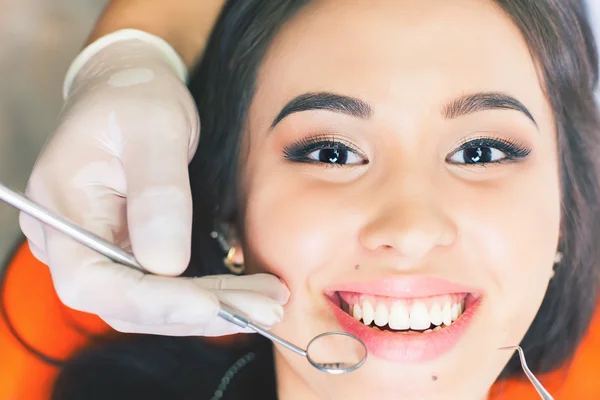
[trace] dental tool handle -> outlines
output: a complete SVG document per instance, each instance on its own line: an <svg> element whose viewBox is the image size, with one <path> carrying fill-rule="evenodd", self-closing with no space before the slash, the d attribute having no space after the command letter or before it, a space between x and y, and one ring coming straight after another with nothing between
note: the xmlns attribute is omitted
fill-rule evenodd
<svg viewBox="0 0 600 400"><path fill-rule="evenodd" d="M527 377L530 381L534 387L537 392L543 400L554 400L552 396L549 393L543 386L531 371L528 366L526 362L523 350L519 347L517 349L522 366L523 369Z"/></svg>
<svg viewBox="0 0 600 400"><path fill-rule="evenodd" d="M4 185L0 183L0 199L31 216L64 234L78 242L118 263L143 271L143 267L138 263L134 256L120 248L62 218L47 209L32 201L23 195L8 188ZM219 312L220 317L232 323L241 327L248 327L260 334L298 354L303 356L307 355L306 351L270 333L264 329L252 323L245 318L226 306L221 304Z"/></svg>
<svg viewBox="0 0 600 400"><path fill-rule="evenodd" d="M540 396L541 399L546 400L554 400L550 394L543 386L535 376L529 368L526 361L523 349L519 346L506 346L499 349L502 350L508 350L517 351L522 368L526 376Z"/></svg>
<svg viewBox="0 0 600 400"><path fill-rule="evenodd" d="M537 392L543 400L554 400L553 398L537 379L529 369L527 366L524 366L524 369L526 369L526 374L528 378L534 387Z"/></svg>
<svg viewBox="0 0 600 400"><path fill-rule="evenodd" d="M242 328L250 328L261 335L276 343L277 343L301 356L307 356L307 351L269 332L263 328L250 322L247 318L243 317L227 306L221 303L221 307L218 314L222 318Z"/></svg>
<svg viewBox="0 0 600 400"><path fill-rule="evenodd" d="M0 199L25 213L55 229L78 242L118 263L143 271L143 268L132 254L128 253L122 249L98 236L79 227L29 199L24 195L12 190L0 183ZM241 327L248 327L271 340L302 356L307 356L306 351L270 333L261 327L254 324L247 319L221 303L218 315L225 320Z"/></svg>
<svg viewBox="0 0 600 400"><path fill-rule="evenodd" d="M554 398L550 395L533 374L528 374L527 376L537 392L543 400L554 400Z"/></svg>
<svg viewBox="0 0 600 400"><path fill-rule="evenodd" d="M45 224L55 229L82 244L99 253L104 255L114 261L133 268L143 271L143 268L132 255L120 248L106 241L100 237L79 227L29 199L23 195L10 189L4 185L0 183L0 199Z"/></svg>

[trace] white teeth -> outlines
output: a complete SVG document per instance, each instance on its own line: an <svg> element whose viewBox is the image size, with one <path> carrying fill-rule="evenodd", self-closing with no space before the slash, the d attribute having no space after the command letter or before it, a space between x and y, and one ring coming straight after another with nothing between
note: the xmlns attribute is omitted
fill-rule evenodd
<svg viewBox="0 0 600 400"><path fill-rule="evenodd" d="M451 311L451 318L453 322L457 320L459 315L459 305L455 303L456 304L452 304Z"/></svg>
<svg viewBox="0 0 600 400"><path fill-rule="evenodd" d="M463 300L453 304L450 300L443 302L431 302L429 311L425 302L416 300L404 300L394 301L390 309L389 302L381 302L365 299L361 297L362 304L343 305L342 309L347 312L357 321L362 321L364 325L376 328L389 326L390 329L400 331L414 330L430 332L439 330L450 325L459 318L464 311L465 307L465 301Z"/></svg>
<svg viewBox="0 0 600 400"><path fill-rule="evenodd" d="M434 303L429 313L429 317L432 324L438 326L442 324L442 311L441 307L438 303Z"/></svg>
<svg viewBox="0 0 600 400"><path fill-rule="evenodd" d="M428 311L426 305L423 303L418 301L414 301L410 310L410 329L418 330L426 329L430 327L430 320Z"/></svg>
<svg viewBox="0 0 600 400"><path fill-rule="evenodd" d="M356 304L355 303L352 310L352 314L353 318L359 321L362 319L362 311L360 305Z"/></svg>
<svg viewBox="0 0 600 400"><path fill-rule="evenodd" d="M379 303L376 307L374 321L377 326L382 327L388 324L389 313L387 308L385 304L381 303Z"/></svg>
<svg viewBox="0 0 600 400"><path fill-rule="evenodd" d="M452 315L451 306L449 302L446 302L443 307L442 310L442 322L446 325L450 325L452 322Z"/></svg>
<svg viewBox="0 0 600 400"><path fill-rule="evenodd" d="M363 301L362 313L363 323L366 325L370 325L373 321L375 312L372 305L371 304L368 300Z"/></svg>
<svg viewBox="0 0 600 400"><path fill-rule="evenodd" d="M409 329L410 325L410 321L409 314L407 308L403 302L398 301L393 304L390 312L389 319L389 328L397 330L402 330Z"/></svg>

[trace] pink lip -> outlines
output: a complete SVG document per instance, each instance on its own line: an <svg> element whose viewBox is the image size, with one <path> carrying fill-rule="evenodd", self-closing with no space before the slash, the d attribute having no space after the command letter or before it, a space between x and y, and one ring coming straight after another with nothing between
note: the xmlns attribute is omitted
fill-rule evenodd
<svg viewBox="0 0 600 400"><path fill-rule="evenodd" d="M329 295L339 291L354 292L364 294L403 298L408 298L427 297L455 293L470 293L476 295L480 294L481 290L438 278L417 276L401 276L389 277L390 276L376 280L365 282L346 283L332 286L326 289L325 293Z"/></svg>
<svg viewBox="0 0 600 400"><path fill-rule="evenodd" d="M345 284L329 288L326 293L329 305L343 330L360 338L365 344L370 355L394 362L405 363L415 363L431 361L450 351L459 341L470 325L481 304L481 291L439 279L431 278L412 278L400 277L366 283L359 283ZM454 293L468 293L465 299L465 310L459 318L449 326L440 330L424 333L404 333L381 331L366 326L361 322L356 320L341 309L336 291L348 291L367 294L403 298L426 297Z"/></svg>

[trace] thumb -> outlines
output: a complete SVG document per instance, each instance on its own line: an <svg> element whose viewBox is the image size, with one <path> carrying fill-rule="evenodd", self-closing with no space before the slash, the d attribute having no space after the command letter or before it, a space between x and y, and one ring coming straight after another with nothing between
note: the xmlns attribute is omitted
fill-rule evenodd
<svg viewBox="0 0 600 400"><path fill-rule="evenodd" d="M123 151L123 166L127 181L127 213L129 233L132 249L136 258L149 272L160 275L175 276L181 274L187 267L190 257L192 222L192 201L188 173L188 144L186 134L171 138L149 136L131 146Z"/></svg>

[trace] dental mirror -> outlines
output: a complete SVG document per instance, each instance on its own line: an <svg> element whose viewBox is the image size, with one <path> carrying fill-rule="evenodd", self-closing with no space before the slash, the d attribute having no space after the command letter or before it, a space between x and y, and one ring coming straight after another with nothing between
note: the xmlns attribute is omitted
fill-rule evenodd
<svg viewBox="0 0 600 400"><path fill-rule="evenodd" d="M228 307L222 304L219 314L222 318L243 328L250 328L261 335L307 359L311 365L323 372L331 374L342 374L354 371L360 367L366 361L367 355L367 349L363 342L355 336L345 332L329 332L321 334L313 338L308 344L306 350L299 347L271 333L263 328L252 323Z"/></svg>
<svg viewBox="0 0 600 400"><path fill-rule="evenodd" d="M367 356L367 349L363 342L355 336L345 332L329 332L318 335L309 342L305 350L271 333L265 329L253 323L236 311L221 303L218 315L225 320L244 328L249 328L276 343L306 358L312 366L323 372L331 374L342 374L354 371L365 363ZM78 242L118 263L144 271L142 267L133 256L122 249L62 218L24 196L0 184L0 199L43 223L48 225Z"/></svg>

